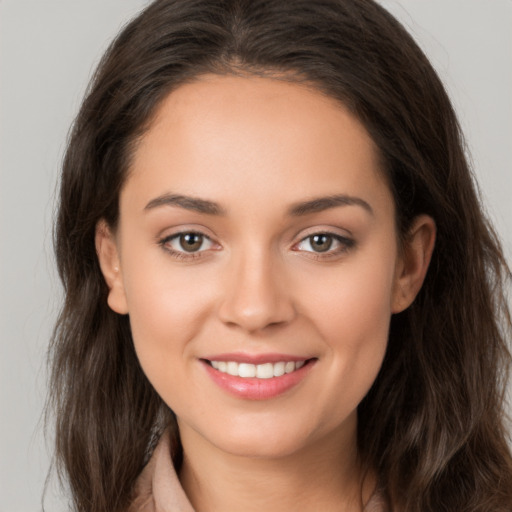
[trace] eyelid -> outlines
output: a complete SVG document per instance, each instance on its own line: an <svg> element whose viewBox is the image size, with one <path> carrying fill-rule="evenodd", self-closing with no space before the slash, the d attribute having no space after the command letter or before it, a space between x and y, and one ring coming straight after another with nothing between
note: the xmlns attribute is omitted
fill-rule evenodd
<svg viewBox="0 0 512 512"><path fill-rule="evenodd" d="M188 224L189 223L183 224L179 223L175 225L168 225L164 228L158 231L155 237L156 241L160 241L166 238L170 238L181 234L192 233L200 234L204 236L213 240L215 236L210 229L205 226L201 224L192 223Z"/></svg>
<svg viewBox="0 0 512 512"><path fill-rule="evenodd" d="M308 228L302 229L295 234L294 238L301 240L317 234L326 234L331 235L335 237L340 237L346 239L350 239L354 236L352 232L348 229L337 226L333 226L326 224L320 224Z"/></svg>

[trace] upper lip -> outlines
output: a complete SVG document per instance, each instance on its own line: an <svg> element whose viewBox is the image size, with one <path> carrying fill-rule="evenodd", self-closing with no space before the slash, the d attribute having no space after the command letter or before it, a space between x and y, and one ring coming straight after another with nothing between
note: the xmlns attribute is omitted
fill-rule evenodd
<svg viewBox="0 0 512 512"><path fill-rule="evenodd" d="M287 362L292 361L292 362L305 361L312 358L308 356L301 356L286 354L276 353L251 354L239 352L233 353L225 353L213 355L201 358L210 361L231 361L241 363L255 364L255 365L267 363Z"/></svg>

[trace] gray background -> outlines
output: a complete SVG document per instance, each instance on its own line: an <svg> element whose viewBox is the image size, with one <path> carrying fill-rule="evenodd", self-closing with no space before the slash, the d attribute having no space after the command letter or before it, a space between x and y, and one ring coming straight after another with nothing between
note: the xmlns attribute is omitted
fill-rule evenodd
<svg viewBox="0 0 512 512"><path fill-rule="evenodd" d="M0 430L0 512L25 512L41 510L40 499L50 459L43 435L41 417L46 382L45 351L60 299L60 291L52 260L51 235L57 174L64 150L67 131L77 110L91 72L108 43L121 26L148 1L142 0L0 0ZM512 0L381 0L384 4L404 22L429 56L443 79L453 99L466 135L485 202L503 239L509 259L512 254L512 176L510 171L512 162ZM47 510L56 512L66 509L51 482L46 501Z"/></svg>

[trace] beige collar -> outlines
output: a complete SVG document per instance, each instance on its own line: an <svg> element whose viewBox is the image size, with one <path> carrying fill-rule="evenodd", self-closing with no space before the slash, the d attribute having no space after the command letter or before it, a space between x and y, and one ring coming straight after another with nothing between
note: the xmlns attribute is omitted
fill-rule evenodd
<svg viewBox="0 0 512 512"><path fill-rule="evenodd" d="M180 483L172 462L170 453L169 434L165 431L148 463L137 480L135 488L135 499L127 512L195 512ZM386 512L384 502L378 493L374 493L363 512Z"/></svg>
<svg viewBox="0 0 512 512"><path fill-rule="evenodd" d="M135 500L132 504L128 512L195 512L186 495L180 483L171 459L169 437L168 432L165 432L162 436L151 457L148 463L137 480L135 488Z"/></svg>

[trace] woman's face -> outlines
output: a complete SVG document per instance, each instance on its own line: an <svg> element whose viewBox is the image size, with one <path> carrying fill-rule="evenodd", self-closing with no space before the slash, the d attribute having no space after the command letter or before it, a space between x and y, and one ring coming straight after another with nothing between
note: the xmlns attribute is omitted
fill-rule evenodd
<svg viewBox="0 0 512 512"><path fill-rule="evenodd" d="M116 312L129 314L135 347L143 370L160 396L176 412L182 436L195 436L221 451L243 455L276 456L294 453L324 439L355 439L356 409L377 376L386 348L391 313L404 307L399 288L404 266L398 256L393 199L380 169L375 145L362 125L342 106L310 88L274 79L207 75L172 92L161 105L155 119L138 146L120 200L120 223L101 267L113 266L109 303Z"/></svg>

